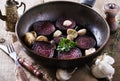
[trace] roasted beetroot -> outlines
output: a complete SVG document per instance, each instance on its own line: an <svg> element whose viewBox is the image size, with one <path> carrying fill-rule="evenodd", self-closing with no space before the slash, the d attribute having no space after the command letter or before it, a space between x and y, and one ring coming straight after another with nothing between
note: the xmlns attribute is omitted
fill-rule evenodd
<svg viewBox="0 0 120 81"><path fill-rule="evenodd" d="M46 42L40 42L36 41L36 43L35 41L32 47L32 48L36 54L41 55L39 56L49 57L49 58L53 57L54 51L54 50L51 44Z"/></svg>
<svg viewBox="0 0 120 81"><path fill-rule="evenodd" d="M58 55L58 59L73 59L78 58L82 56L82 54L79 48L72 48L71 50L66 52L66 51L59 52Z"/></svg>
<svg viewBox="0 0 120 81"><path fill-rule="evenodd" d="M77 38L76 43L77 41L77 46L82 49L88 49L94 47L96 44L96 42L94 38L93 37L83 36L81 38L81 36Z"/></svg>
<svg viewBox="0 0 120 81"><path fill-rule="evenodd" d="M49 35L55 31L55 27L51 22L47 21L37 21L39 22L35 22L32 26L33 26L33 30L39 35Z"/></svg>
<svg viewBox="0 0 120 81"><path fill-rule="evenodd" d="M59 37L54 37L54 40L56 44L58 44L62 38L66 37L64 36L57 36Z"/></svg>
<svg viewBox="0 0 120 81"><path fill-rule="evenodd" d="M60 29L61 30L66 30L70 28L74 28L76 25L76 23L73 19L69 18L59 18L56 22L56 27Z"/></svg>

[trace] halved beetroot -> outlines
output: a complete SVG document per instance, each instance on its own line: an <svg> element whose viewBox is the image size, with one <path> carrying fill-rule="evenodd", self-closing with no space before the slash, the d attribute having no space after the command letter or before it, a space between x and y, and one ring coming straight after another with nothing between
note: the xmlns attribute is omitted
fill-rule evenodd
<svg viewBox="0 0 120 81"><path fill-rule="evenodd" d="M96 44L96 42L94 38L92 37L85 36L81 36L77 38L76 43L77 41L77 46L82 49L88 49L94 47Z"/></svg>
<svg viewBox="0 0 120 81"><path fill-rule="evenodd" d="M56 27L62 30L66 30L70 28L74 28L76 25L76 23L73 19L69 18L59 18L56 22ZM65 22L65 26L64 24Z"/></svg>
<svg viewBox="0 0 120 81"><path fill-rule="evenodd" d="M47 57L51 58L52 56L53 58L54 50L51 44L46 42L42 42L38 41L40 42L37 41L35 42L34 43L32 47L32 51L33 49L35 53L41 56Z"/></svg>
<svg viewBox="0 0 120 81"><path fill-rule="evenodd" d="M72 48L70 51L66 52L65 51L58 53L58 59L73 59L78 58L82 56L81 50L78 48Z"/></svg>
<svg viewBox="0 0 120 81"><path fill-rule="evenodd" d="M47 21L37 21L39 22L35 22L32 26L33 26L33 30L39 35L49 35L55 31L55 27L51 22Z"/></svg>

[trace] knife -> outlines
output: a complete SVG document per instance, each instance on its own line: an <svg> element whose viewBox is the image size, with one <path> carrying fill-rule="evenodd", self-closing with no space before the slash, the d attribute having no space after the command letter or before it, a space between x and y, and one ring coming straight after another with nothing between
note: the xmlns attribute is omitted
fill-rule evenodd
<svg viewBox="0 0 120 81"><path fill-rule="evenodd" d="M5 46L4 45L0 45L0 49L3 50L5 53L7 53L14 61L16 65L17 79L18 79L18 81L29 81L29 79L27 78L27 76L24 71L21 65L19 63L17 59L17 55L15 51L13 51L14 49L12 50L13 47L11 45L8 46L8 48ZM11 50L12 50L12 51Z"/></svg>

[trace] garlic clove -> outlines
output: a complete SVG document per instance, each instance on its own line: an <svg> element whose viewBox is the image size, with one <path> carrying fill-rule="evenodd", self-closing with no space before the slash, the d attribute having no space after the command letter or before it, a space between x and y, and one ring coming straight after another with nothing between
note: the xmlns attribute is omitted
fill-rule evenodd
<svg viewBox="0 0 120 81"><path fill-rule="evenodd" d="M108 75L113 75L115 72L115 70L111 65L104 61L101 61L99 65L99 69L101 69L101 70L105 75L110 76Z"/></svg>
<svg viewBox="0 0 120 81"><path fill-rule="evenodd" d="M36 41L41 41L48 42L48 38L46 36L40 35L42 36L38 36L36 39Z"/></svg>
<svg viewBox="0 0 120 81"><path fill-rule="evenodd" d="M56 30L53 35L53 37L58 37L63 34L62 33L60 30Z"/></svg>
<svg viewBox="0 0 120 81"><path fill-rule="evenodd" d="M96 65L98 65L101 60L100 59L96 59L95 64Z"/></svg>
<svg viewBox="0 0 120 81"><path fill-rule="evenodd" d="M74 36L72 35L67 35L67 39L71 40L72 42L74 40Z"/></svg>
<svg viewBox="0 0 120 81"><path fill-rule="evenodd" d="M81 36L86 34L87 32L87 30L85 29L81 29L77 32L79 33L77 34Z"/></svg>
<svg viewBox="0 0 120 81"><path fill-rule="evenodd" d="M35 32L33 31L31 32L27 32L25 35L25 40L29 45L33 44L37 36Z"/></svg>
<svg viewBox="0 0 120 81"><path fill-rule="evenodd" d="M106 56L103 58L103 61L105 61L109 64L111 64L111 65L115 63L115 62L114 58L108 55L104 55Z"/></svg>
<svg viewBox="0 0 120 81"><path fill-rule="evenodd" d="M70 26L72 23L72 21L70 20L66 20L63 22L63 26Z"/></svg>
<svg viewBox="0 0 120 81"><path fill-rule="evenodd" d="M36 39L37 35L35 31L31 31L31 32Z"/></svg>
<svg viewBox="0 0 120 81"><path fill-rule="evenodd" d="M72 35L75 39L78 35L78 34L76 30L74 29L67 29L67 34L70 35Z"/></svg>
<svg viewBox="0 0 120 81"><path fill-rule="evenodd" d="M89 55L95 52L97 50L94 48L89 48L91 49L85 50L85 55Z"/></svg>
<svg viewBox="0 0 120 81"><path fill-rule="evenodd" d="M71 74L69 74L66 70L60 69L59 68L56 72L56 78L61 81L65 81L70 79L71 78Z"/></svg>

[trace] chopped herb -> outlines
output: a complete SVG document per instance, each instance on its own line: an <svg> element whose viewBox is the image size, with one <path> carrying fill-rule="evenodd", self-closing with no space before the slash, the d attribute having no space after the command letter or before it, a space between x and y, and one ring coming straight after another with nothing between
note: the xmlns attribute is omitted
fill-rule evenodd
<svg viewBox="0 0 120 81"><path fill-rule="evenodd" d="M77 45L77 42L72 41L66 38L62 38L59 43L57 49L59 52L64 51L69 51L69 50Z"/></svg>

